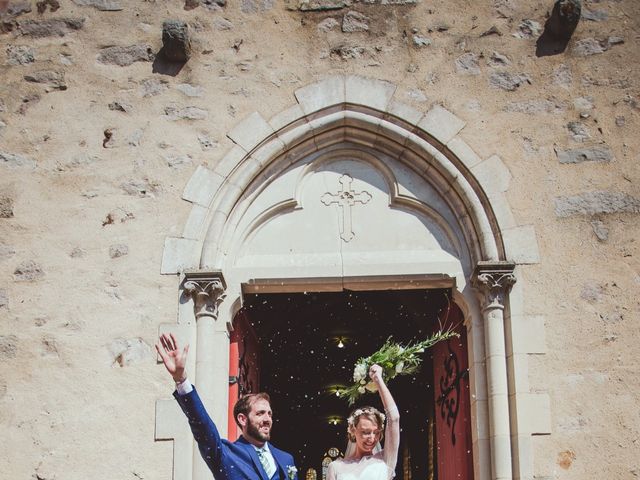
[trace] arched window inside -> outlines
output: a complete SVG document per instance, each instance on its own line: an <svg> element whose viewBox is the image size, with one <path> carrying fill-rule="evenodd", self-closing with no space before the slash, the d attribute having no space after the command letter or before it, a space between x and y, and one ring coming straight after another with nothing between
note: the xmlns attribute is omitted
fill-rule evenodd
<svg viewBox="0 0 640 480"><path fill-rule="evenodd" d="M330 463L338 458L345 456L337 447L332 447L327 450L323 456L322 465L322 480L327 480L328 467Z"/></svg>

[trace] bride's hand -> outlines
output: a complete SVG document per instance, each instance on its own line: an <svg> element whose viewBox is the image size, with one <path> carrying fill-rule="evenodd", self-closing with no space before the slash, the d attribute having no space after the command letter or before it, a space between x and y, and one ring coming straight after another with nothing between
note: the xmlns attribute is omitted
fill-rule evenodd
<svg viewBox="0 0 640 480"><path fill-rule="evenodd" d="M369 371L369 375L372 381L378 384L383 382L382 373L382 367L376 364L375 364L370 367Z"/></svg>

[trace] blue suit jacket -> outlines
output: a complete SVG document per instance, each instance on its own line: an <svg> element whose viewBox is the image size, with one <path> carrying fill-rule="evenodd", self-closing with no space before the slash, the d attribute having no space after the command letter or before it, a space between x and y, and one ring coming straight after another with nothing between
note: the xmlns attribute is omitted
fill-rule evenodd
<svg viewBox="0 0 640 480"><path fill-rule="evenodd" d="M179 395L174 391L174 396L188 419L189 424L203 458L217 480L269 480L261 464L254 447L242 437L233 442L221 438L217 428L207 412L195 388L187 395ZM282 480L297 480L297 474L292 477L288 477L289 467L294 467L294 460L291 454L278 449L269 443L269 449L277 463L277 471L274 477L278 477Z"/></svg>

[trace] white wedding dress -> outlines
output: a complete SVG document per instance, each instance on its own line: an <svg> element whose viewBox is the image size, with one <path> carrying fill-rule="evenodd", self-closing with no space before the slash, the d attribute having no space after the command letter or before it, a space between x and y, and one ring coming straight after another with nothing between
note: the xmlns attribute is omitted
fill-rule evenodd
<svg viewBox="0 0 640 480"><path fill-rule="evenodd" d="M338 459L331 463L328 468L327 480L390 480L395 474L395 464L392 466L387 464L382 451L373 455L361 457L360 459L351 458L345 459Z"/></svg>
<svg viewBox="0 0 640 480"><path fill-rule="evenodd" d="M327 480L391 480L395 475L400 433L398 409L396 407L395 411L387 414L387 424L385 430L385 442L384 449L373 454L364 456L358 459L353 456L338 459L329 464L327 475Z"/></svg>

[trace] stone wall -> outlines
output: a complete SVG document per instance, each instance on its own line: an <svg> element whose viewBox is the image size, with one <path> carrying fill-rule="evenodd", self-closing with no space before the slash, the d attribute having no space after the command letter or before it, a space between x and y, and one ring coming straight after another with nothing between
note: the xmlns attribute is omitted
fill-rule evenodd
<svg viewBox="0 0 640 480"><path fill-rule="evenodd" d="M633 0L583 2L581 20L562 53L547 54L539 41L554 3L518 0L443 1L267 0L145 0L0 1L0 424L5 437L0 454L9 461L0 478L163 478L171 478L172 443L154 441L154 401L170 392L171 383L151 352L159 324L176 320L177 277L159 275L164 237L180 233L191 206L180 195L197 166L214 167L234 143L225 134L254 110L269 118L293 103L293 91L332 74L358 74L398 84L397 97L421 112L440 104L467 122L462 136L483 159L497 153L512 173L508 201L519 223L535 226L541 262L521 270L527 313L546 318L547 355L530 355L529 389L551 395L552 435L535 437L533 454L535 478L635 478L640 476L638 359L640 256L637 240L640 208L639 73L640 4ZM163 21L186 21L191 37L191 57L183 64L168 63L161 54Z"/></svg>

